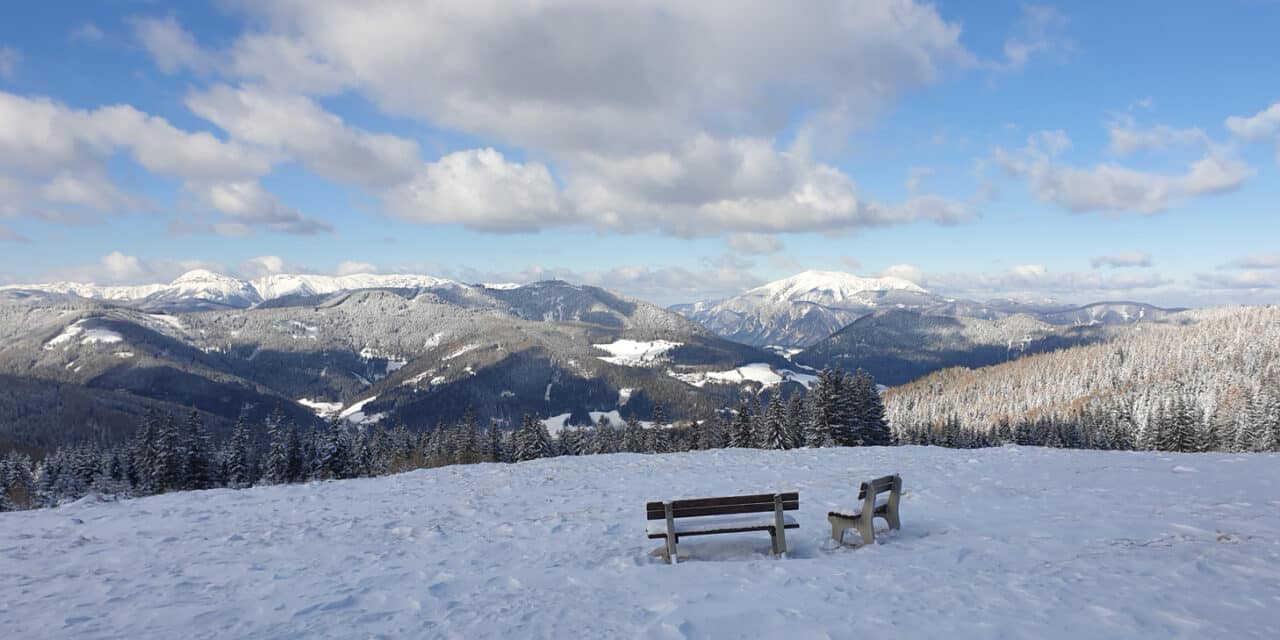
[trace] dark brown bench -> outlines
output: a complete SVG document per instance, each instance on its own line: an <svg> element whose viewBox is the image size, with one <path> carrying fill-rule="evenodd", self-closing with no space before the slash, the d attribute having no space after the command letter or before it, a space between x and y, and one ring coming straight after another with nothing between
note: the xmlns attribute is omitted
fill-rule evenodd
<svg viewBox="0 0 1280 640"><path fill-rule="evenodd" d="M668 564L678 561L677 545L680 537L759 531L767 531L771 534L773 554L778 555L787 553L785 530L798 528L798 523L784 511L799 510L798 492L680 500L661 502L650 502L646 504L648 539L666 539L663 557Z"/></svg>
<svg viewBox="0 0 1280 640"><path fill-rule="evenodd" d="M902 485L901 477L896 474L875 479L861 484L858 499L863 502L860 512L856 514L847 514L836 512L829 512L828 517L832 527L832 538L843 544L844 533L849 529L856 529L861 535L863 545L874 544L875 538L873 522L875 518L881 518L887 521L890 529L895 530L900 529L899 507ZM878 496L885 493L889 495L884 502L877 503Z"/></svg>

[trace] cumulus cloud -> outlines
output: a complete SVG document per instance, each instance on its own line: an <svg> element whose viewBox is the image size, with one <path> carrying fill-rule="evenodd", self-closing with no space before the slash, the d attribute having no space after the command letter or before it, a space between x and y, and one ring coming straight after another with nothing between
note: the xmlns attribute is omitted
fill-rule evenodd
<svg viewBox="0 0 1280 640"><path fill-rule="evenodd" d="M1263 269L1280 269L1280 253L1270 253L1244 257L1234 261L1223 267L1224 268Z"/></svg>
<svg viewBox="0 0 1280 640"><path fill-rule="evenodd" d="M1084 272L1056 272L1041 264L1028 264L1016 265L1002 272L959 272L927 273L915 266L907 264L891 267L880 274L903 277L937 293L975 299L986 299L994 297L1049 297L1081 302L1120 297L1144 298L1173 284L1173 280L1148 272L1125 271L1106 273L1096 271Z"/></svg>
<svg viewBox="0 0 1280 640"><path fill-rule="evenodd" d="M1132 267L1148 267L1152 266L1152 257L1148 252L1140 251L1132 251L1119 254L1094 257L1091 261L1092 268L1107 267L1117 268Z"/></svg>
<svg viewBox="0 0 1280 640"><path fill-rule="evenodd" d="M335 275L343 276L347 275L377 273L378 269L375 265L366 262L350 261L343 261L338 264L335 270Z"/></svg>
<svg viewBox="0 0 1280 640"><path fill-rule="evenodd" d="M547 167L539 163L510 162L498 151L488 148L450 153L435 162L424 164L410 181L387 192L384 199L389 210L400 217L417 222L454 223L480 230L503 232L535 231L547 226L575 222L574 214L564 206L558 189Z"/></svg>
<svg viewBox="0 0 1280 640"><path fill-rule="evenodd" d="M66 281L92 283L103 285L130 285L168 282L191 270L204 269L227 274L227 269L219 263L201 260L180 260L168 258L145 259L118 251L114 251L92 263L59 268L47 274L44 281Z"/></svg>
<svg viewBox="0 0 1280 640"><path fill-rule="evenodd" d="M1047 5L1025 4L1014 32L1005 41L1003 46L1004 60L993 64L998 69L1018 70L1024 68L1034 56L1055 53L1060 54L1068 52L1073 48L1072 43L1061 32L1067 21L1066 17L1056 9Z"/></svg>
<svg viewBox="0 0 1280 640"><path fill-rule="evenodd" d="M263 148L222 140L207 132L180 130L163 118L147 114L127 105L107 106L92 110L75 109L45 98L31 98L0 92L0 193L8 196L0 206L0 216L27 215L53 222L83 222L114 213L148 211L157 208L142 197L124 192L107 175L107 167L117 153L126 152L135 163L154 174L181 178L185 192L195 195L197 202L231 219L204 223L180 219L174 226L187 229L206 228L235 235L247 235L257 228L286 233L313 233L328 229L328 225L305 218L299 211L285 206L263 188L257 179L271 171L272 159Z"/></svg>
<svg viewBox="0 0 1280 640"><path fill-rule="evenodd" d="M776 253L782 250L783 246L782 242L775 237L770 235L754 233L738 233L726 236L725 243L731 250L744 254L753 255L766 255Z"/></svg>
<svg viewBox="0 0 1280 640"><path fill-rule="evenodd" d="M416 142L389 135L372 133L346 125L341 118L321 108L310 98L274 93L257 88L235 88L219 85L206 91L191 93L185 103L194 114L217 125L236 141L290 157L320 176L341 182L373 187L384 187L407 181L421 162L419 148Z"/></svg>
<svg viewBox="0 0 1280 640"><path fill-rule="evenodd" d="M1227 118L1225 123L1227 128L1238 138L1247 142L1261 142L1274 144L1277 150L1277 162L1280 162L1280 103L1274 103L1265 109L1252 116L1232 116Z"/></svg>
<svg viewBox="0 0 1280 640"><path fill-rule="evenodd" d="M1240 289L1251 290L1280 288L1280 270L1268 268L1269 269L1247 269L1233 272L1201 273L1196 276L1199 283L1202 287L1221 289Z"/></svg>
<svg viewBox="0 0 1280 640"><path fill-rule="evenodd" d="M192 35L181 27L173 16L161 18L138 18L131 21L138 39L148 51L158 68L165 73L173 74L185 69L200 73L210 72L216 65L212 56L200 47Z"/></svg>
<svg viewBox="0 0 1280 640"><path fill-rule="evenodd" d="M1213 143L1207 134L1200 128L1180 128L1163 125L1151 127L1139 127L1131 117L1123 116L1112 122L1108 129L1111 152L1118 156L1126 156L1140 151L1153 150L1163 150L1180 146L1191 146L1210 147Z"/></svg>
<svg viewBox="0 0 1280 640"><path fill-rule="evenodd" d="M1061 163L1056 157L1071 145L1064 132L1039 132L1030 137L1025 147L1013 152L998 148L994 158L1010 176L1025 181L1038 199L1056 204L1072 212L1100 211L1117 213L1132 212L1147 215L1161 212L1176 204L1192 197L1225 193L1239 188L1257 172L1227 150L1213 147L1181 174L1166 174L1143 171L1108 163L1083 168Z"/></svg>
<svg viewBox="0 0 1280 640"><path fill-rule="evenodd" d="M607 6L585 0L513 5L494 0L460 3L426 3L400 0L365 7L334 2L242 4L269 27L262 32L278 38L271 47L243 39L234 46L245 67L281 74L257 79L269 84L291 85L298 66L342 69L346 87L362 91L387 110L520 145L548 149L652 149L728 122L751 130L775 130L791 106L820 104L866 117L904 91L930 83L944 70L972 63L973 57L959 42L960 27L943 19L933 6L908 0L877 0L855 3L821 0L798 12L782 5L737 3L721 0L694 3L638 2ZM274 54L288 43L295 64L282 65Z"/></svg>
<svg viewBox="0 0 1280 640"><path fill-rule="evenodd" d="M10 47L0 47L0 78L7 79L15 78L18 67L24 58L19 51Z"/></svg>
<svg viewBox="0 0 1280 640"><path fill-rule="evenodd" d="M877 274L880 277L894 277L909 281L918 284L924 283L925 279L923 270L916 266L911 264L896 264L888 267Z"/></svg>
<svg viewBox="0 0 1280 640"><path fill-rule="evenodd" d="M261 228L276 232L303 235L333 232L332 226L324 222L306 218L298 210L283 203L255 181L231 181L207 183L187 183L186 190L200 206L224 215L224 219L207 222L198 221L175 224L175 230L194 231L202 230L233 237L244 237L253 235L255 229Z"/></svg>

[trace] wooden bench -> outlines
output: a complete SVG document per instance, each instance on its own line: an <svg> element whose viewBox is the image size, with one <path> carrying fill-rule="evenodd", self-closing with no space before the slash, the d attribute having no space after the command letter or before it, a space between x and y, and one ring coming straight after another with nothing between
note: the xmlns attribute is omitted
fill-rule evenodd
<svg viewBox="0 0 1280 640"><path fill-rule="evenodd" d="M669 564L678 561L677 545L680 537L759 531L767 531L771 534L773 554L786 554L785 530L798 528L798 523L784 512L799 509L798 492L765 494L655 502L646 503L648 539L665 538L664 560Z"/></svg>
<svg viewBox="0 0 1280 640"><path fill-rule="evenodd" d="M860 512L852 515L829 511L828 518L832 528L832 538L843 544L844 533L850 529L856 529L861 535L863 545L874 544L875 538L873 522L875 518L881 518L887 521L890 529L895 530L900 529L899 506L902 484L901 477L896 474L875 479L861 484L858 499L863 502ZM881 503L877 503L878 496L888 492L888 499Z"/></svg>

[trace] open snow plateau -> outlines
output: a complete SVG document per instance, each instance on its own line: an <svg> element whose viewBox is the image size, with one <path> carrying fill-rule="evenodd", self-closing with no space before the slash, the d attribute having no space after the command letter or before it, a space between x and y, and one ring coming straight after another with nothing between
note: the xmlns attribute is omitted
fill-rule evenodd
<svg viewBox="0 0 1280 640"><path fill-rule="evenodd" d="M437 637L721 638L730 637L845 638L868 632L884 638L1063 638L1280 638L1280 455L1184 454L1075 451L1012 447L978 450L900 447L780 451L724 450L664 455L620 454L440 468L381 478L174 494L112 503L86 499L55 509L0 514L0 626L6 638L410 638ZM782 491L800 491L799 530L788 531L789 558L773 558L766 533L694 537L681 542L682 562L670 567L652 555L660 541L645 539L644 502L651 500ZM902 527L868 548L839 547L829 539L826 511L854 509L858 481L895 471L903 476Z"/></svg>

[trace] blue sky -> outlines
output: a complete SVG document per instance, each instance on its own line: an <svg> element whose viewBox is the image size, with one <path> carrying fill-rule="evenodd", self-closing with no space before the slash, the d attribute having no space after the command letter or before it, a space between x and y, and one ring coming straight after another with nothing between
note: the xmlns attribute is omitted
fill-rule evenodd
<svg viewBox="0 0 1280 640"><path fill-rule="evenodd" d="M663 303L715 298L807 268L896 275L942 292L976 298L1023 294L1081 301L1126 298L1175 305L1280 302L1280 187L1276 179L1280 148L1280 3L1254 0L1214 3L919 3L906 0L816 1L801 14L780 4L546 1L516 6L500 2L228 2L165 4L116 0L108 2L10 3L0 9L0 283L71 279L109 283L164 281L197 266L250 277L276 270L320 272L415 271L482 282L556 277L596 284Z"/></svg>

